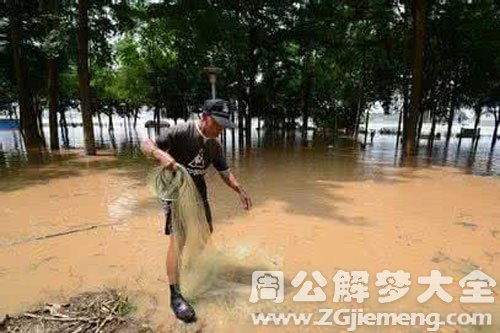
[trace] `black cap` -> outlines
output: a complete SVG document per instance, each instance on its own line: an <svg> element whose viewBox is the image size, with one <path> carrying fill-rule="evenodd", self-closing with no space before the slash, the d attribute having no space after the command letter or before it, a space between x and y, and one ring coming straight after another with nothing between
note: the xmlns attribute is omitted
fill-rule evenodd
<svg viewBox="0 0 500 333"><path fill-rule="evenodd" d="M224 100L220 99L210 99L205 101L203 107L202 105L202 110L212 116L217 123L221 126L225 128L229 128L233 129L237 127L230 119L230 112L228 102Z"/></svg>

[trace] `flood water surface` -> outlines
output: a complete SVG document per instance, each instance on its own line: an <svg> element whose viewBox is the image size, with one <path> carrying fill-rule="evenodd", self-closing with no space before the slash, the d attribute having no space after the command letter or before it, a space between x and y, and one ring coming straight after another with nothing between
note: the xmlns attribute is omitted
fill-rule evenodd
<svg viewBox="0 0 500 333"><path fill-rule="evenodd" d="M498 204L500 181L496 176L495 156L482 155L471 164L467 157L467 143L459 148L452 142L447 153L440 145L431 156L421 154L414 166L405 166L389 147L392 143L375 142L363 149L348 139L332 141L315 138L305 147L297 138L286 136L264 137L248 150L227 144L226 151L228 161L240 182L252 197L255 206L248 212L243 210L236 194L227 188L213 169L206 175L215 223L214 242L225 254L218 275L207 280L207 290L194 301L200 320L187 329L175 321L169 307L168 281L165 272L165 258L169 238L163 235L164 220L158 203L147 186L146 177L155 164L142 158L134 142L120 145L118 150L100 150L98 156L84 157L78 149L45 157L32 164L25 157L5 157L11 167L3 167L0 189L0 314L22 311L39 302L57 302L80 292L104 288L125 289L136 301L138 314L150 320L157 331L234 331L235 324L243 331L266 331L274 329L252 325L251 312L317 312L319 308L363 308L367 311L404 312L492 312L496 326L500 316L499 304L462 304L459 300L462 290L457 282L476 268L500 282L500 212ZM333 277L338 270L369 272L369 298L361 304L354 301L343 304L333 303L334 287ZM252 275L254 270L279 270L284 272L285 284L284 303L261 302L249 303ZM375 274L386 269L392 271L403 270L411 274L411 288L406 296L390 304L379 304ZM293 297L299 290L290 283L300 270L310 273L318 270L328 282L323 288L326 302L294 302ZM422 305L415 299L427 289L416 282L418 277L428 275L433 268L454 279L445 289L454 297L450 303L445 303L435 296ZM345 327L290 327L286 330L312 330L345 331ZM459 332L473 331L471 327L453 327Z"/></svg>

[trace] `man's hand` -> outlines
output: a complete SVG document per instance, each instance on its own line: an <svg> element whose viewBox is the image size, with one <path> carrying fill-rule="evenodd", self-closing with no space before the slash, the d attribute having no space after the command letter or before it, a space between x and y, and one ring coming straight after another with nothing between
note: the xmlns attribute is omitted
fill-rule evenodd
<svg viewBox="0 0 500 333"><path fill-rule="evenodd" d="M157 146L152 140L149 139L142 142L141 147L142 150L145 155L152 157L159 161L161 165L162 165L171 171L176 171L177 167L175 159L171 155L166 152L161 150Z"/></svg>
<svg viewBox="0 0 500 333"><path fill-rule="evenodd" d="M167 153L157 148L157 152L158 151L155 156L157 155L161 155L160 156L158 159L160 162L160 164L167 168L169 170L174 172L177 171L177 164L174 158L172 157Z"/></svg>
<svg viewBox="0 0 500 333"><path fill-rule="evenodd" d="M249 210L252 206L252 202L250 198L244 189L239 184L236 178L232 172L229 169L224 171L220 171L219 173L224 182L231 188L236 192L238 193L239 197L240 200L245 210Z"/></svg>
<svg viewBox="0 0 500 333"><path fill-rule="evenodd" d="M252 203L251 199L243 188L241 187L242 186L238 187L238 192L240 200L243 205L244 210L248 210L252 207Z"/></svg>

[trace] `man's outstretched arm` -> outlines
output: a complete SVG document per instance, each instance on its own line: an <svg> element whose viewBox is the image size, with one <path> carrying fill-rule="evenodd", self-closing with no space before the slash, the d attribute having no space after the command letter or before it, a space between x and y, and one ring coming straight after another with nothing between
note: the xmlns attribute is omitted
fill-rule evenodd
<svg viewBox="0 0 500 333"><path fill-rule="evenodd" d="M232 172L229 169L224 171L220 171L219 174L225 183L236 192L238 193L239 197L244 209L248 210L252 207L252 203L251 199L246 192L238 182L236 178Z"/></svg>
<svg viewBox="0 0 500 333"><path fill-rule="evenodd" d="M148 157L153 158L157 160L164 166L168 169L175 172L177 168L175 159L171 155L164 151L159 148L154 141L150 139L145 139L141 144L141 149L145 156Z"/></svg>

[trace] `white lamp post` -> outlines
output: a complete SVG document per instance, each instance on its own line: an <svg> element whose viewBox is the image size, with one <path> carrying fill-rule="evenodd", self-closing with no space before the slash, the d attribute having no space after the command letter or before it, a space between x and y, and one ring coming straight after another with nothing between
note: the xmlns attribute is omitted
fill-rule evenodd
<svg viewBox="0 0 500 333"><path fill-rule="evenodd" d="M203 69L204 73L208 75L208 78L211 85L211 89L212 99L215 99L216 97L216 88L215 83L216 85L217 74L220 73L221 69L216 67L206 67Z"/></svg>

